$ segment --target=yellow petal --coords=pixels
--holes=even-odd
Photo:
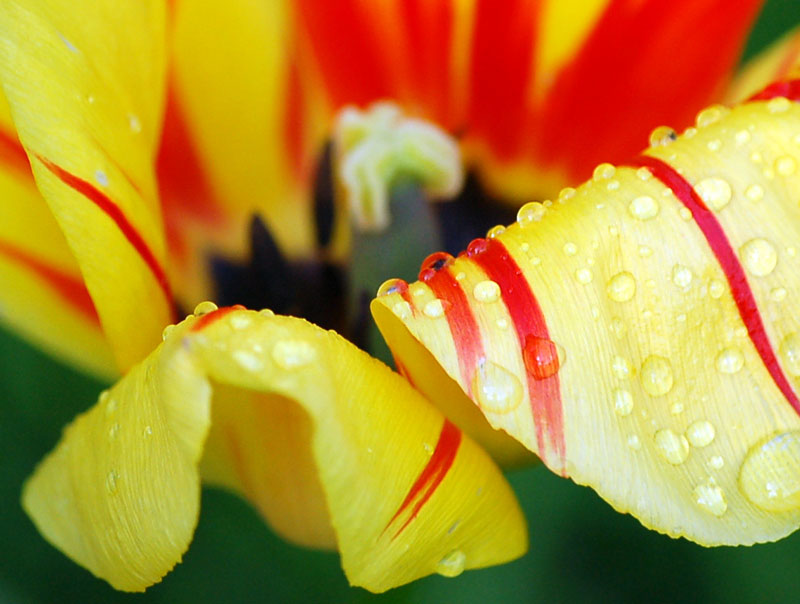
[[[800,293],[797,243],[800,239],[800,151],[800,105],[785,98],[765,98],[734,108],[712,107],[698,113],[696,126],[677,139],[668,129],[657,129],[651,139],[657,146],[627,166],[599,165],[592,180],[563,194],[555,204],[530,204],[520,209],[518,222],[487,240],[475,240],[464,255],[421,272],[424,280],[375,299],[372,310],[401,364],[414,366],[407,340],[413,338],[426,348],[442,369],[419,367],[410,374],[415,383],[441,370],[477,403],[492,426],[508,431],[554,470],[593,487],[619,511],[632,513],[650,528],[706,544],[746,544],[778,539],[800,526],[800,486],[796,457],[800,441],[800,320],[791,303]],[[425,312],[435,298],[444,309],[442,313]],[[797,82],[772,90],[795,94]]]
[[[3,202],[0,206],[0,301],[4,321],[19,333],[56,356],[101,376],[110,377],[115,374],[115,364],[81,275],[61,232],[35,185],[27,157],[8,121],[0,121],[0,189]],[[4,98],[0,97],[1,109],[7,109]]]
[[[736,103],[744,100],[764,87],[771,82],[789,77],[800,65],[800,26],[789,32],[748,61],[730,85],[725,95],[726,103]]]
[[[164,269],[164,242],[153,168],[163,94],[163,6],[156,1],[121,6],[114,2],[92,3],[91,10],[56,1],[4,3],[0,25],[0,76],[22,144],[30,157],[36,181],[57,220],[78,263],[120,367],[124,369],[142,358],[154,345],[161,330],[171,316],[172,301]]]
[[[237,489],[250,498],[280,535],[304,545],[338,547],[350,582],[379,592],[435,572],[450,576],[465,570],[503,562],[521,555],[526,549],[526,524],[509,486],[489,457],[397,375],[338,336],[297,319],[227,307],[189,320],[167,331],[165,343],[101,399],[101,403],[67,430],[64,440],[38,470],[26,488],[25,506],[47,538],[79,562],[120,589],[142,589],[159,578],[179,559],[190,538],[197,511],[197,457],[204,444],[210,413],[212,420],[210,446],[203,468],[208,479]]]
[[[284,251],[290,255],[308,254],[313,245],[310,196],[316,152],[321,150],[320,128],[314,138],[309,138],[315,119],[298,79],[296,57],[292,56],[294,35],[287,2],[256,3],[240,0],[224,3],[204,1],[178,3],[174,14],[173,55],[174,93],[182,106],[204,170],[237,238],[211,235],[217,247],[229,253],[238,253],[252,213],[260,211]]]

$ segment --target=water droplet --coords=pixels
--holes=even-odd
[[[612,178],[616,172],[616,168],[612,164],[608,163],[601,163],[594,169],[593,174],[593,178],[595,181],[606,180]]]
[[[634,404],[632,396],[629,391],[622,389],[616,389],[613,393],[614,407],[617,414],[621,416],[627,416],[632,412]]]
[[[607,183],[606,188],[609,191],[613,191],[618,190],[620,186],[620,182],[614,178]],[[598,204],[596,209],[602,209],[606,206],[603,204]]]
[[[275,315],[274,311],[270,310],[272,309],[265,308],[258,311],[258,314],[263,317],[270,318],[274,317]]]
[[[616,237],[619,235],[619,230],[617,226],[612,225],[608,227],[609,236]]]
[[[720,280],[712,279],[709,284],[709,292],[712,298],[719,299],[723,294],[725,290],[725,286]]]
[[[645,195],[637,197],[629,204],[628,209],[629,213],[635,218],[641,220],[648,220],[654,218],[659,212],[659,204],[653,197]]]
[[[476,284],[473,289],[473,296],[478,302],[487,303],[491,303],[497,301],[500,297],[501,293],[499,285],[495,281],[489,280],[485,280]]]
[[[567,242],[563,247],[563,249],[564,253],[571,256],[576,254],[577,252],[577,247],[574,243],[570,242]]]
[[[685,207],[681,207],[678,211],[679,215],[684,221],[688,221],[692,220],[693,216],[692,212],[687,208],[684,206]]]
[[[718,455],[710,457],[706,464],[707,468],[711,470],[716,470],[721,469],[724,465],[724,459]]]
[[[631,370],[630,364],[626,358],[619,356],[615,356],[612,360],[611,368],[614,375],[619,379],[626,379],[630,376]]]
[[[465,279],[466,277],[466,273],[462,271],[461,271],[456,274],[455,278],[457,281],[461,281]]]
[[[585,285],[591,283],[593,276],[591,270],[585,268],[581,268],[576,271],[575,276],[576,280],[580,283]]]
[[[396,316],[402,320],[408,319],[412,314],[411,306],[404,299],[395,303],[392,307],[392,311]]]
[[[634,434],[635,435],[629,435],[627,439],[627,446],[633,450],[639,450],[641,447],[641,442],[638,436]]]
[[[101,186],[106,187],[109,185],[109,180],[107,174],[103,171],[99,169],[95,171],[95,179]]]
[[[118,486],[119,474],[114,470],[112,470],[107,473],[105,484],[107,490],[109,494],[115,494],[117,490]]]
[[[408,290],[408,286],[407,282],[401,279],[393,278],[385,281],[380,285],[375,296],[381,297],[396,293],[402,293]]]
[[[649,137],[649,145],[653,147],[665,146],[677,140],[677,134],[674,129],[666,126],[659,126],[652,131]]]
[[[496,324],[498,328],[504,330],[508,328],[509,326],[507,319],[501,317],[496,320]]]
[[[640,375],[643,387],[646,392],[652,396],[661,396],[669,392],[673,385],[673,375],[670,362],[666,358],[656,355],[650,355],[644,361],[641,368]]]
[[[724,492],[722,488],[711,482],[696,486],[693,491],[693,495],[695,499],[695,503],[702,509],[717,517],[721,517],[726,511],[728,506]]]
[[[133,133],[137,134],[142,131],[142,125],[139,117],[134,114],[129,114],[127,116],[129,128]]]
[[[733,374],[737,372],[743,367],[744,361],[744,356],[740,349],[732,346],[721,351],[716,358],[716,369],[722,373],[729,374]]]
[[[690,444],[694,447],[701,448],[709,445],[715,439],[715,428],[708,420],[700,420],[691,424],[687,429],[686,436]]]
[[[706,145],[709,151],[715,152],[720,150],[722,145],[722,143],[720,139],[713,139],[709,141],[708,141]]]
[[[508,370],[490,361],[480,364],[474,375],[472,388],[480,406],[484,411],[495,413],[507,413],[515,409],[522,402],[523,390],[520,380]]]
[[[109,416],[115,413],[118,404],[116,399],[112,397],[107,397],[107,401],[105,406],[106,416]]]
[[[657,431],[654,435],[654,440],[657,451],[661,454],[663,458],[671,464],[678,465],[682,463],[687,459],[689,452],[689,444],[685,436],[677,434],[670,429],[663,429]]]
[[[762,509],[773,512],[788,512],[800,508],[800,431],[790,431],[775,436],[750,449],[740,469],[739,484],[742,491],[751,502]]]
[[[481,254],[485,252],[488,247],[488,243],[486,239],[481,238],[477,238],[472,240],[467,247],[466,253],[468,257],[474,257]]]
[[[196,317],[200,317],[211,312],[218,310],[218,308],[216,304],[210,301],[203,301],[198,304],[194,309],[193,313]]]
[[[246,329],[252,325],[252,317],[247,313],[237,312],[230,315],[228,321],[229,325],[235,330],[242,330]]]
[[[797,167],[796,162],[794,158],[790,156],[784,156],[777,159],[775,163],[775,171],[779,174],[783,176],[788,176],[794,173]]]
[[[577,191],[571,187],[565,187],[560,191],[557,199],[560,203],[564,203],[570,199],[574,197]]]
[[[774,269],[777,263],[777,253],[773,245],[768,241],[762,238],[754,238],[745,243],[739,250],[743,263],[749,272],[755,276],[765,276],[771,273]]]
[[[727,107],[720,105],[712,105],[700,111],[696,117],[696,127],[701,128],[710,125],[718,121],[730,111]]]
[[[454,550],[441,559],[436,566],[436,572],[440,575],[451,578],[459,575],[464,571],[466,564],[466,555],[460,550]]]
[[[453,256],[445,252],[436,252],[427,256],[422,263],[418,277],[420,281],[428,282],[435,276],[437,272],[451,265],[454,259]]]
[[[486,235],[487,239],[493,239],[505,232],[506,228],[504,225],[496,225],[487,231]]]
[[[641,167],[636,170],[636,174],[639,179],[643,181],[647,181],[652,178],[652,174],[647,167]]]
[[[264,364],[260,356],[250,351],[244,350],[236,350],[232,352],[233,359],[244,369],[251,372],[259,372],[263,370]]]
[[[638,253],[640,257],[646,258],[652,256],[653,252],[652,248],[646,245],[640,245],[638,249]]]
[[[708,208],[714,211],[718,211],[725,207],[730,201],[732,197],[732,191],[728,182],[720,178],[715,177],[711,177],[702,180],[695,185],[694,189]]]
[[[674,402],[670,407],[670,413],[673,415],[679,415],[684,412],[684,404],[680,402]]]
[[[151,437],[153,432],[151,426],[148,425],[144,427],[143,432],[143,438],[147,438]]]
[[[423,313],[427,316],[431,318],[438,318],[443,316],[445,311],[446,301],[439,299],[434,299],[427,302],[423,308]]]
[[[789,110],[791,106],[791,102],[788,98],[784,97],[776,97],[767,101],[767,110],[772,113],[781,113]]]
[[[316,350],[312,344],[304,340],[289,339],[279,341],[273,346],[271,354],[274,361],[284,370],[291,370],[305,366],[313,362],[317,356]]]
[[[741,146],[745,144],[750,141],[751,137],[750,132],[744,129],[739,131],[735,135],[735,141],[737,146]]]
[[[120,427],[119,423],[115,422],[110,426],[108,435],[110,440],[114,440],[117,437]]]
[[[795,332],[784,337],[779,348],[779,352],[782,357],[787,370],[792,377],[800,377],[800,332]]]
[[[543,380],[555,375],[566,360],[566,355],[564,349],[554,342],[548,339],[530,335],[526,337],[523,353],[523,361],[528,372],[537,380]]]
[[[546,209],[544,205],[538,202],[531,202],[523,205],[519,210],[517,214],[517,220],[522,227],[528,226],[535,222],[539,222],[543,217],[546,212]]]
[[[611,329],[617,338],[620,339],[624,336],[626,332],[626,328],[624,323],[622,319],[618,317],[614,317],[616,318],[612,318],[611,325]]]
[[[672,281],[677,287],[684,288],[688,287],[691,283],[693,276],[691,271],[689,268],[682,265],[677,264],[673,267],[672,276]]]
[[[786,298],[787,294],[787,290],[782,287],[775,287],[770,292],[770,297],[772,301],[777,302],[781,302]]]
[[[175,325],[168,325],[163,329],[162,334],[162,341],[166,341],[167,339],[174,330],[175,329]]]

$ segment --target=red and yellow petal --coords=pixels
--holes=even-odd
[[[190,541],[197,514],[198,478],[196,466],[210,427],[208,449],[202,468],[208,480],[238,489],[254,503],[280,535],[303,545],[338,548],[350,582],[379,592],[435,572],[451,576],[465,570],[503,562],[521,555],[527,547],[526,524],[508,484],[488,456],[399,376],[338,336],[300,320],[236,308],[221,309],[189,319],[167,332],[165,342],[66,430],[64,438],[26,485],[23,504],[46,537],[68,555],[119,589],[140,590],[155,582],[177,562]]]
[[[726,103],[737,103],[743,101],[772,82],[789,78],[793,75],[797,76],[797,71],[800,67],[800,28],[795,28],[747,62],[731,83],[725,95]]]
[[[164,264],[164,241],[153,167],[163,101],[164,45],[164,10],[160,2],[136,3],[123,10],[114,2],[82,10],[59,2],[5,3],[0,31],[0,75],[20,140],[30,160],[36,182],[57,221],[78,264],[120,368],[124,369],[140,359],[151,349],[172,313],[172,298]]]
[[[590,181],[575,190],[566,190],[555,204],[529,204],[520,210],[519,221],[491,239],[475,241],[461,257],[422,274],[422,281],[375,299],[372,312],[412,382],[423,382],[433,370],[406,357],[409,338],[417,341],[461,390],[472,398],[493,427],[509,432],[554,470],[593,487],[617,509],[633,514],[649,527],[706,544],[747,544],[781,538],[800,526],[800,492],[796,456],[800,441],[800,325],[790,303],[800,292],[797,242],[800,222],[800,105],[778,94],[798,96],[796,81],[775,86],[737,108],[711,107],[698,114],[696,124],[677,139],[661,129],[660,144],[624,166],[599,165]]]

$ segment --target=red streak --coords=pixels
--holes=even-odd
[[[768,100],[778,97],[785,97],[793,101],[800,101],[800,79],[791,79],[793,80],[781,81],[772,83],[760,92],[754,95],[748,99],[749,101]]]
[[[24,172],[31,177],[31,169],[27,154],[15,135],[0,129],[0,156],[6,164],[11,166],[16,170]]]
[[[481,360],[485,358],[480,331],[478,325],[465,294],[459,283],[453,276],[449,268],[445,267],[438,271],[427,283],[437,298],[441,299],[445,308],[445,315],[457,353],[462,385],[470,397],[472,393],[472,377]]]
[[[496,239],[488,239],[485,251],[471,257],[488,276],[499,285],[502,297],[514,324],[518,336],[521,355],[525,349],[527,339],[531,336],[549,341],[550,339],[544,315],[528,283],[523,276],[522,272],[503,244]],[[565,446],[563,413],[560,389],[560,381],[557,373],[540,380],[533,372],[527,371],[528,388],[531,408],[535,425],[539,457],[549,466],[547,455],[549,450],[556,452],[560,472],[564,472]]]
[[[435,448],[433,453],[396,512],[387,524],[383,532],[416,500],[410,515],[392,537],[394,539],[415,519],[422,508],[439,486],[451,467],[456,457],[462,438],[462,432],[453,424],[449,420],[445,419]]]
[[[0,241],[0,254],[24,266],[45,282],[67,303],[95,325],[100,323],[93,303],[83,281],[66,272],[47,264],[27,252],[8,243]]]
[[[165,272],[153,253],[141,235],[130,222],[118,206],[102,192],[86,181],[72,174],[45,158],[37,154],[36,156],[49,171],[65,184],[92,202],[102,211],[111,218],[148,267],[162,291],[170,308],[172,305],[172,293]]]
[[[241,310],[246,310],[244,306],[238,304],[233,306],[223,307],[203,315],[195,322],[190,329],[191,332],[199,331],[205,328],[234,311]]]
[[[705,205],[694,189],[676,170],[666,163],[656,158],[642,155],[637,158],[630,164],[634,167],[646,167],[665,185],[670,188],[677,198],[689,209],[722,268],[730,287],[735,302],[753,344],[775,383],[798,414],[800,414],[800,401],[794,392],[779,364],[765,330],[757,304],[742,267],[720,224],[714,215]]]

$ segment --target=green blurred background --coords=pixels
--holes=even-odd
[[[182,564],[144,595],[119,594],[64,557],[41,538],[18,505],[22,481],[57,440],[64,425],[95,400],[101,385],[51,360],[0,329],[0,551],[0,602],[27,603],[80,602],[367,602],[637,602],[800,602],[800,532],[778,543],[745,548],[706,549],[682,540],[674,540],[644,529],[631,517],[616,513],[590,490],[554,476],[542,467],[513,472],[509,476],[528,518],[531,536],[529,554],[503,567],[465,573],[456,579],[432,577],[378,596],[347,586],[337,555],[294,548],[275,537],[248,504],[229,494],[213,489],[203,490],[202,513],[195,538]],[[769,0],[748,44],[746,57],[800,21],[800,0]]]

